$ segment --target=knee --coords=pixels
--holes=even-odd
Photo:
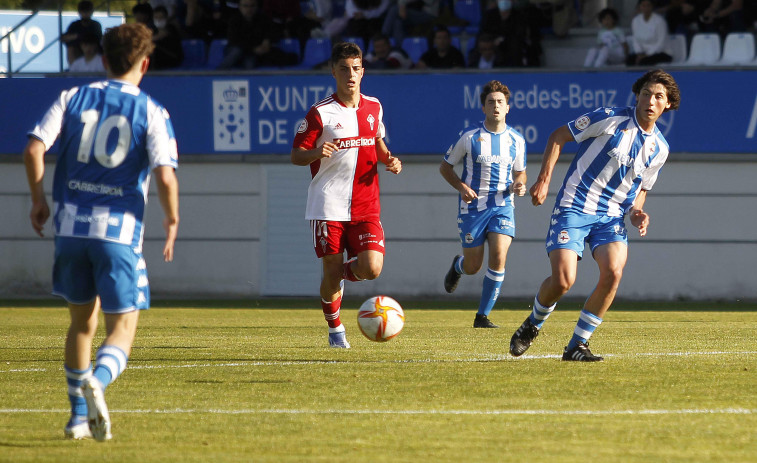
[[[601,275],[599,280],[607,286],[617,288],[622,278],[623,272],[623,268],[619,266],[605,270]]]
[[[565,274],[559,274],[552,279],[552,286],[555,291],[561,294],[565,294],[570,290],[573,285],[575,281],[575,277]]]
[[[381,274],[382,268],[382,263],[372,262],[366,266],[363,273],[359,276],[365,280],[372,280],[377,278]]]
[[[471,275],[478,273],[482,265],[482,261],[477,261],[473,259],[465,259],[462,266],[464,274]]]

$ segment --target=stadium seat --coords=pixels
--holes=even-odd
[[[365,44],[365,42],[363,38],[359,37],[344,37],[343,40],[344,42],[348,42],[357,44],[361,49],[364,53],[366,53]]]
[[[671,51],[672,59],[673,57],[672,63],[684,63],[687,58],[687,45],[686,36],[683,34],[670,34],[668,38],[668,44]]]
[[[296,54],[299,62],[301,59],[301,45],[299,40],[295,38],[282,38],[279,43],[279,48],[283,51],[288,53],[292,53]]]
[[[211,41],[208,50],[208,56],[206,66],[209,69],[217,69],[222,62],[224,57],[224,53],[227,43],[227,39],[215,39]]]
[[[406,52],[411,59],[414,64],[418,62],[421,57],[428,49],[428,40],[424,37],[407,37],[403,39],[401,48]]]
[[[727,65],[751,64],[755,57],[755,41],[754,36],[750,33],[734,33],[727,34],[725,39],[722,57],[718,64]]]
[[[449,28],[451,34],[456,34],[464,32],[468,35],[474,36],[478,35],[481,19],[481,7],[480,0],[455,0],[453,10],[456,17],[469,23],[463,27],[457,27],[453,26]]]
[[[689,50],[689,54],[688,58],[685,62],[686,65],[711,65],[717,63],[720,58],[720,36],[716,33],[696,33],[693,38]]]
[[[205,45],[204,41],[197,39],[190,39],[186,40],[182,40],[182,46],[184,55],[184,59],[180,68],[187,69],[199,69],[205,67],[206,61]]]
[[[304,51],[304,55],[299,66],[300,68],[311,69],[329,60],[330,59],[332,43],[330,39],[324,38],[311,38],[307,40]]]

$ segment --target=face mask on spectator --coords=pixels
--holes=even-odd
[[[161,29],[166,27],[167,21],[165,20],[155,20],[154,23],[157,28]]]
[[[512,1],[510,0],[498,0],[497,5],[498,3],[498,10],[503,11],[511,9],[512,5]]]

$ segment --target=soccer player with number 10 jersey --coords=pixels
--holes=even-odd
[[[52,215],[55,231],[55,255],[53,271],[53,292],[67,300],[71,321],[66,341],[64,366],[72,415],[64,430],[66,437],[76,439],[93,437],[100,442],[111,438],[111,422],[104,395],[105,390],[125,369],[137,328],[139,311],[149,308],[150,296],[145,262],[142,255],[143,219],[151,174],[156,178],[158,195],[163,209],[166,238],[163,250],[164,261],[172,261],[178,226],[178,182],[175,174],[178,158],[174,132],[167,111],[138,87],[149,66],[153,46],[151,30],[141,24],[127,24],[107,30],[103,38],[104,60],[109,79],[64,91],[29,135],[24,157],[32,201],[30,217],[33,229],[41,236],[44,224],[51,215],[43,187],[45,153],[57,139],[59,147],[53,183],[53,202]],[[105,317],[106,336],[96,355],[95,366],[91,367],[91,353],[100,307]]]
[[[574,285],[578,262],[582,257],[584,246],[588,244],[599,269],[599,281],[585,303],[571,339],[564,350],[562,359],[566,361],[594,362],[604,360],[589,350],[588,340],[599,325],[614,299],[627,258],[628,242],[624,219],[627,215],[632,226],[637,227],[642,238],[646,234],[650,218],[643,208],[648,192],[654,185],[669,153],[669,145],[655,123],[665,111],[679,109],[680,91],[673,77],[661,69],[646,73],[633,84],[632,90],[636,97],[635,107],[601,107],[555,130],[547,141],[540,172],[530,191],[534,206],[543,204],[547,196],[553,170],[564,145],[571,140],[578,143],[577,152],[569,167],[553,209],[546,244],[552,272],[543,282],[534,300],[532,312],[511,337],[510,352],[513,356],[521,356],[532,344],[543,324],[555,308],[557,301]]]
[[[322,310],[329,327],[329,346],[337,348],[350,348],[340,314],[344,279],[351,281],[376,279],[382,271],[384,252],[384,233],[380,221],[379,184],[377,162],[383,163],[388,171],[398,174],[402,167],[400,160],[392,156],[384,142],[385,131],[382,106],[378,99],[360,94],[360,86],[364,72],[361,49],[353,43],[343,42],[333,45],[331,57],[331,69],[336,85],[336,93],[312,106],[300,126],[294,139],[291,160],[293,164],[310,167],[312,178],[308,191],[306,218],[311,224],[313,244],[317,257],[322,260],[323,274],[320,289]],[[344,251],[349,259],[344,262]]]

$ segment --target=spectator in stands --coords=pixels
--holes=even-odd
[[[391,2],[390,0],[347,0],[345,6],[345,17],[348,18],[344,31],[344,35],[350,37],[361,37],[366,44],[371,37],[381,32],[387,10]]]
[[[179,5],[177,16],[181,25],[184,39],[199,39],[209,42],[215,39],[220,39],[225,38],[227,19],[223,15],[223,9],[221,3],[216,3],[212,0],[184,0]],[[234,9],[234,13],[239,12]]]
[[[700,29],[704,32],[715,32],[724,37],[731,32],[742,32],[746,30],[746,25],[744,15],[744,0],[713,0],[710,4],[704,11],[700,17]]]
[[[397,0],[397,4],[391,7],[388,11],[382,27],[383,34],[394,38],[396,44],[401,44],[406,35],[421,36],[427,36],[439,15],[440,9],[440,0]]]
[[[631,39],[632,50],[626,60],[626,65],[633,65],[648,66],[661,63],[668,63],[672,61],[672,57],[667,48],[668,28],[665,18],[654,12],[653,0],[639,0],[638,6],[640,13],[633,18],[631,25],[632,34]]]
[[[618,25],[619,17],[616,11],[611,8],[606,8],[599,12],[598,18],[602,26],[597,36],[597,46],[590,48],[587,54],[584,65],[586,67],[601,67],[606,65],[621,64],[625,63],[628,50],[624,31]]]
[[[492,35],[484,33],[479,35],[477,40],[476,47],[472,49],[468,58],[468,68],[489,69],[506,66],[500,50],[495,44],[495,40]]]
[[[65,34],[61,36],[61,41],[66,45],[67,55],[67,61],[70,66],[75,60],[83,55],[79,40],[86,34],[96,34],[98,45],[102,39],[102,25],[97,21],[92,19],[94,11],[94,6],[92,2],[88,0],[83,0],[78,3],[77,9],[80,19],[71,23],[68,28]]]
[[[526,8],[514,8],[512,0],[498,0],[495,5],[484,12],[480,32],[489,34],[495,37],[495,43],[499,48],[506,67],[540,66],[541,41],[539,28],[531,20]]]
[[[154,12],[156,8],[161,6],[165,8],[169,24],[170,23],[177,23],[176,19],[177,9],[177,0],[148,0]]]
[[[664,16],[668,25],[668,32],[671,34],[684,34],[688,36],[699,31],[698,20],[710,0],[669,0],[659,5],[656,12]]]
[[[415,66],[420,69],[430,68],[441,69],[445,69],[465,67],[465,61],[462,52],[451,44],[451,35],[449,31],[445,26],[439,25],[434,28],[433,39],[433,46],[423,54]]]
[[[228,44],[225,51],[225,56],[219,68],[224,69],[240,68],[251,69],[262,66],[281,66],[297,64],[297,55],[286,53],[272,45],[270,35],[270,20],[258,7],[258,0],[241,0],[239,4],[239,14],[232,16],[229,22],[227,32]]]
[[[302,13],[300,0],[262,0],[262,11],[272,20],[271,35],[271,39],[273,43],[277,43],[283,38],[295,38],[299,40],[303,46],[305,42],[310,36],[311,30],[319,26],[319,23],[310,19],[305,17]]]
[[[373,50],[364,56],[363,63],[364,67],[370,69],[409,69],[412,65],[412,61],[408,56],[406,52],[400,48],[396,47],[392,47],[389,37],[380,33],[372,38]]]
[[[83,55],[78,58],[70,65],[69,72],[105,73],[105,69],[102,60],[102,56],[100,52],[100,38],[95,33],[89,32],[81,36],[78,41],[82,51]]]
[[[145,24],[143,25],[147,26],[154,34],[156,30],[153,19],[153,10],[152,6],[148,3],[137,3],[132,9],[132,13],[134,17],[135,22]]]
[[[169,14],[165,6],[156,6],[153,12],[153,20],[156,30],[153,34],[153,40],[155,48],[151,56],[150,67],[151,70],[159,70],[175,68],[181,66],[184,57],[180,33],[174,24],[169,23]]]

